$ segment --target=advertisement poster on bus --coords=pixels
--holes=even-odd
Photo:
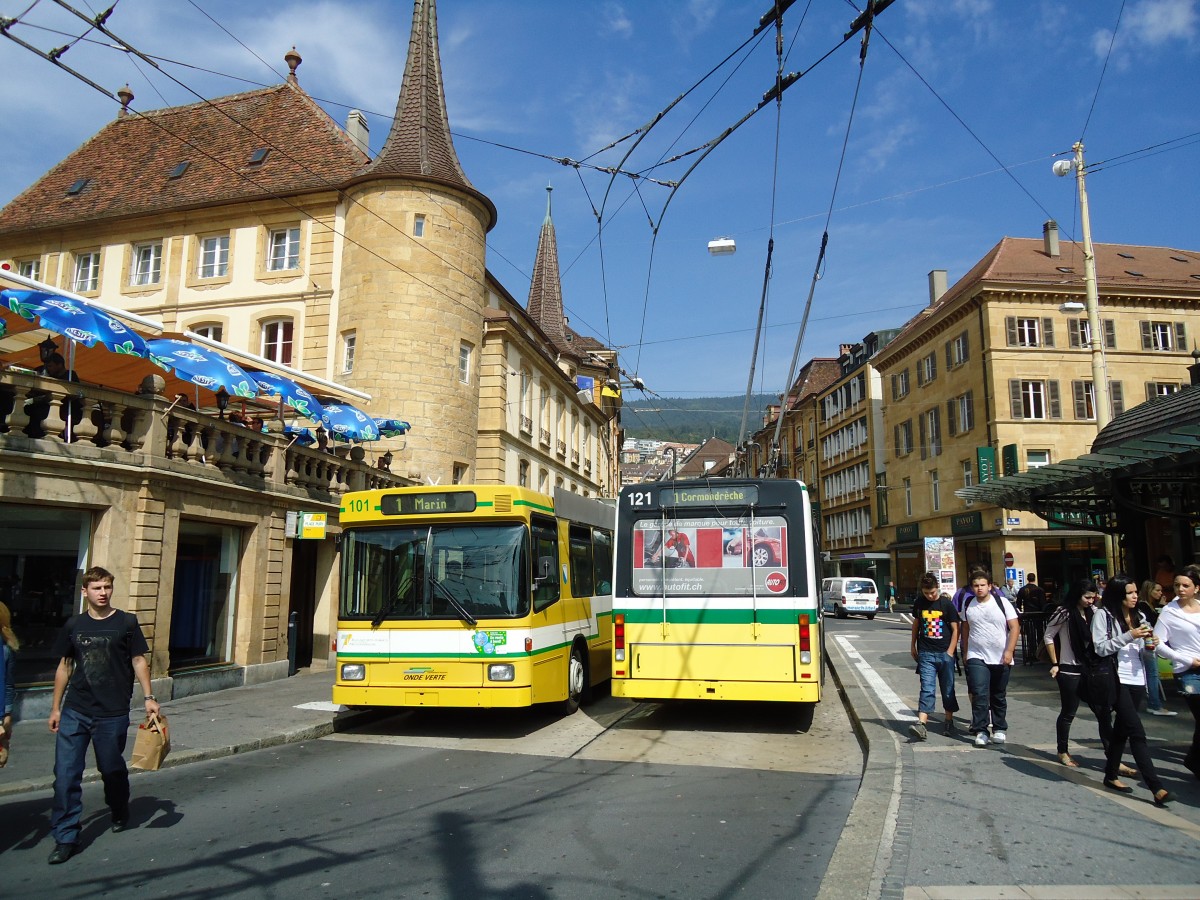
[[[789,591],[787,549],[787,524],[782,517],[698,518],[637,521],[633,527],[633,592],[638,595],[653,595],[665,593],[674,596],[691,594],[740,596],[782,594]]]
[[[925,571],[934,573],[938,576],[942,592],[953,596],[957,589],[955,570],[955,556],[954,537],[926,537],[924,541],[925,557]]]

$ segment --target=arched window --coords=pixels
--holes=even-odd
[[[276,318],[262,321],[261,328],[260,355],[275,362],[285,365],[290,365],[292,361],[293,331],[293,321],[289,318]]]

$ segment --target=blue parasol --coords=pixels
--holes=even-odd
[[[258,394],[256,380],[234,363],[215,351],[199,345],[171,338],[159,338],[147,342],[150,360],[162,368],[174,372],[178,378],[215,392],[223,387],[232,396],[252,398]]]
[[[310,429],[292,425],[288,425],[283,428],[283,434],[294,438],[296,443],[302,446],[308,446],[316,443],[316,439]]]
[[[308,391],[290,379],[274,373],[258,371],[249,371],[250,376],[257,382],[259,390],[274,397],[280,397],[289,406],[305,417],[318,422],[324,407]]]
[[[380,439],[380,432],[372,418],[362,411],[348,404],[326,404],[320,417],[321,422],[335,440],[352,441],[373,441]]]
[[[0,301],[4,308],[41,327],[59,334],[74,342],[81,343],[90,348],[99,343],[112,352],[142,357],[150,355],[145,340],[114,317],[82,301],[61,295],[40,291],[4,289],[0,291]]]
[[[374,417],[373,421],[378,429],[381,437],[391,437],[405,434],[412,427],[409,423],[405,421],[390,418]]]

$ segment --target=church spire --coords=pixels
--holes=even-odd
[[[406,66],[392,127],[380,153],[363,171],[360,178],[396,176],[432,181],[464,189],[477,197],[487,206],[491,219],[488,228],[495,224],[495,206],[470,183],[458,160],[451,137],[446,109],[437,30],[436,0],[414,0],[414,11]]]
[[[527,309],[531,317],[558,349],[565,349],[567,344],[564,323],[564,314],[555,230],[551,216],[551,200],[552,186],[547,185],[547,211],[541,230],[535,261]]]

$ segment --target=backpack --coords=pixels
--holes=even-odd
[[[993,591],[992,594],[1000,605],[1000,609],[1004,612],[1005,604],[1012,610],[1015,616],[1019,619],[1019,612],[1011,602],[1007,600],[999,593]],[[976,599],[973,591],[965,598],[959,611],[961,617],[965,620],[966,609],[972,601]],[[1007,613],[1005,617],[1007,622]]]

